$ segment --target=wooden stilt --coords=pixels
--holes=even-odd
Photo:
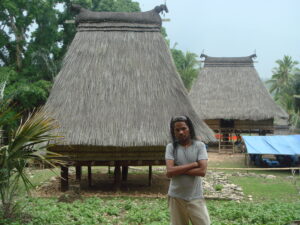
[[[108,166],[108,174],[111,174],[111,166]]]
[[[122,181],[127,181],[128,175],[128,166],[122,166]]]
[[[148,186],[151,186],[152,184],[152,165],[149,165],[149,169],[148,180]]]
[[[68,167],[62,166],[61,167],[61,180],[60,178],[61,184],[61,191],[63,192],[67,191],[69,187],[68,186]]]
[[[88,167],[88,184],[90,188],[92,185],[92,169],[90,165]]]
[[[82,167],[80,166],[76,166],[76,179],[77,181],[81,181],[82,169]]]
[[[121,182],[121,168],[119,164],[118,166],[117,162],[115,166],[114,177],[114,186],[117,192],[118,191],[120,190]]]

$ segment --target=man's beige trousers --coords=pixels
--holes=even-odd
[[[205,201],[204,199],[197,199],[190,201],[182,200],[184,199],[174,198],[169,196],[168,198],[168,202],[170,213],[171,221],[171,225],[188,225],[190,220],[191,221],[193,225],[208,225],[210,224],[210,220],[208,212]]]

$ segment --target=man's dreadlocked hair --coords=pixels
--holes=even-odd
[[[173,147],[174,151],[176,149],[178,145],[178,141],[176,139],[174,129],[176,121],[177,122],[185,122],[189,129],[191,139],[194,140],[196,140],[196,136],[194,127],[192,122],[188,116],[175,116],[177,117],[173,117],[170,122],[170,131],[172,139]]]

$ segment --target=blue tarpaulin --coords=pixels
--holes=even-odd
[[[248,155],[249,154],[262,154],[283,155],[300,155],[300,135],[280,135],[276,136],[242,136],[243,139],[246,145]]]

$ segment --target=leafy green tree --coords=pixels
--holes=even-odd
[[[58,71],[57,66],[60,60],[57,56],[60,48],[58,43],[60,36],[58,18],[59,11],[55,9],[56,1],[52,0],[45,1],[41,0],[30,1],[24,0],[17,0],[13,1],[7,0],[2,0],[0,6],[0,67],[0,75],[6,79],[6,86],[4,95],[13,100],[12,104],[15,105],[14,110],[27,112],[40,105],[44,103],[48,94],[54,74]]]
[[[198,75],[200,64],[197,59],[197,55],[194,53],[188,51],[184,53],[180,50],[179,50],[174,47],[171,50],[172,56],[178,71],[180,75],[187,90],[190,90],[191,86],[192,86],[193,82]]]
[[[285,55],[282,60],[278,60],[275,62],[279,65],[273,69],[273,73],[272,77],[267,83],[271,84],[270,88],[270,92],[274,94],[274,98],[276,102],[277,102],[289,113],[293,112],[294,109],[293,104],[294,101],[293,96],[295,94],[294,85],[295,78],[295,74],[297,70],[296,65],[300,64],[298,62],[293,60],[291,56],[287,56]]]
[[[38,49],[41,47],[48,49],[54,48],[57,37],[58,24],[56,17],[57,10],[53,7],[56,5],[54,0],[45,1],[41,0],[30,1],[24,0],[2,0],[0,6],[0,51],[0,61],[7,66],[14,66],[15,70],[18,72],[22,71],[26,66],[30,65],[26,59],[34,49]],[[37,26],[34,32],[29,33],[33,26]],[[27,65],[23,62],[27,61]]]
[[[0,99],[1,101],[4,97],[4,93],[7,83],[9,76],[10,73],[14,71],[12,70],[8,67],[0,67]]]

